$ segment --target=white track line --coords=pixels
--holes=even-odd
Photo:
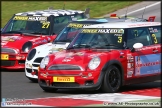
[[[161,3],[161,1],[159,2],[157,2],[153,4],[147,6],[136,10],[131,12],[127,13],[127,15],[140,11],[151,7],[157,5]],[[125,16],[125,14],[121,15],[119,16]]]
[[[162,97],[147,96],[139,95],[129,94],[113,93],[108,93],[103,94],[85,94],[75,95],[61,96],[57,97],[60,98],[68,98],[79,99],[92,100],[97,101],[101,101],[116,102],[120,102],[135,101],[140,100],[155,99],[159,99]]]

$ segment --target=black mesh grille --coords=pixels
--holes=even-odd
[[[36,58],[34,61],[34,62],[39,63],[42,61],[43,57],[38,57],[40,58]]]
[[[38,67],[40,65],[38,64],[31,64],[35,67]]]
[[[66,88],[71,87],[79,87],[79,84],[74,82],[75,83],[69,83],[59,82],[55,82],[51,84],[53,85],[51,86],[60,87],[68,87]]]
[[[55,65],[50,67],[49,66],[49,70],[80,70],[82,69],[78,66],[70,65]]]
[[[26,71],[29,73],[33,72],[32,71],[32,69],[26,68]]]
[[[6,60],[1,60],[1,66],[14,66],[16,61],[6,61],[8,60],[4,61]]]
[[[1,48],[1,52],[13,53],[16,54],[15,50],[14,49],[6,48]]]

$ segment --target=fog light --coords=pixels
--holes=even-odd
[[[46,80],[46,85],[49,86],[50,86],[50,81],[48,80]]]
[[[16,59],[19,60],[21,59],[21,56],[16,56]]]
[[[41,76],[47,78],[47,75],[43,73],[40,73]]]
[[[88,77],[91,77],[93,75],[90,73],[88,73]]]

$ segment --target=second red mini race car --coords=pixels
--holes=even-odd
[[[160,79],[161,71],[161,23],[159,22],[118,22],[116,23],[108,23],[88,26],[83,28],[80,32],[74,39],[67,48],[67,50],[53,54],[51,54],[43,58],[40,65],[40,70],[38,73],[38,78],[40,87],[45,91],[49,92],[67,88],[76,89],[89,89],[96,90],[101,89],[105,92],[117,92],[121,86],[138,83],[141,83],[158,80]]]

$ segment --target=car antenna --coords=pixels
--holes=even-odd
[[[146,4],[142,15],[142,19],[143,19],[144,13],[147,6]]]
[[[64,1],[63,10],[65,10],[65,3]]]
[[[126,10],[125,16],[125,20],[127,17],[127,13],[129,5],[129,1],[128,4],[128,6]]]

